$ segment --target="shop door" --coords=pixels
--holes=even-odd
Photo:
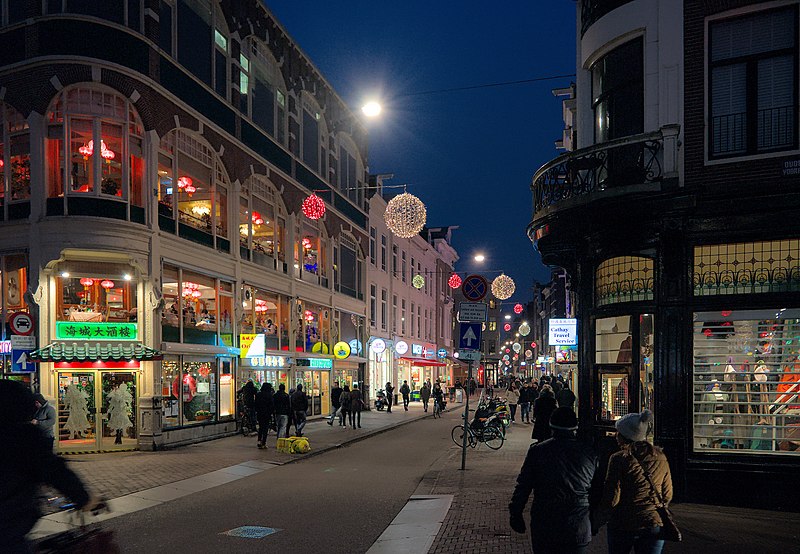
[[[330,372],[326,371],[319,372],[321,377],[320,386],[320,402],[321,414],[326,414],[330,413],[330,398],[329,394],[330,388]]]
[[[138,446],[136,423],[136,373],[126,371],[82,371],[68,372],[58,372],[58,405],[57,410],[58,424],[56,436],[58,450],[62,452],[86,452],[133,449]]]

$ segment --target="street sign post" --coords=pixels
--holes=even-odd
[[[35,371],[35,364],[29,360],[29,355],[32,350],[20,350],[12,349],[12,365],[11,369],[12,373],[32,372]]]
[[[458,317],[460,322],[486,322],[488,313],[487,304],[479,302],[461,302],[459,306]]]
[[[462,292],[467,300],[477,302],[483,299],[486,295],[489,289],[488,281],[483,277],[479,275],[470,275],[463,280],[462,287]]]
[[[459,341],[459,349],[464,350],[480,350],[481,339],[482,324],[479,322],[460,322]]]
[[[464,414],[464,423],[463,432],[462,449],[461,470],[465,470],[467,444],[467,440],[469,421],[469,383],[471,383],[472,377],[472,366],[473,362],[470,360],[468,364],[468,378],[466,384],[467,387],[466,392],[466,398]]]
[[[482,354],[479,350],[459,350],[458,355],[458,360],[471,361],[480,361]]]
[[[12,333],[16,335],[31,335],[34,330],[33,320],[31,315],[25,312],[14,312],[9,318],[9,324]]]

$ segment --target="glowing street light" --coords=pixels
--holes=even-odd
[[[485,255],[483,254],[478,254],[474,256],[474,261],[479,262],[483,262],[485,259]]]
[[[381,105],[374,101],[370,101],[361,108],[363,114],[366,116],[371,118],[376,117],[381,113],[382,109]]]

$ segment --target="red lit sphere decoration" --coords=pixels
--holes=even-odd
[[[517,314],[521,314],[524,308],[523,308],[522,304],[518,303],[513,307],[513,311]]]
[[[507,332],[510,332],[512,327],[510,323],[506,323],[504,326],[504,330]]]
[[[190,186],[194,183],[193,182],[191,178],[187,176],[182,176],[178,178],[178,188],[183,191],[186,187]]]
[[[510,353],[510,349],[506,348],[505,351],[505,353]]]
[[[318,220],[324,216],[326,209],[324,201],[320,197],[315,194],[311,194],[302,202],[302,211],[305,216],[312,220]]]
[[[448,286],[452,289],[457,289],[462,286],[462,281],[461,277],[457,274],[453,273],[448,280]]]

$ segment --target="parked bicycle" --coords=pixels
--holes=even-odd
[[[102,552],[106,554],[114,554],[119,553],[120,549],[116,541],[112,530],[95,527],[89,528],[85,513],[76,510],[74,504],[63,503],[63,497],[55,497],[48,500],[49,504],[56,506],[60,510],[70,515],[70,522],[73,528],[42,539],[34,545],[34,551],[38,554],[61,554],[81,552]],[[96,506],[91,512],[94,517],[101,513],[110,511],[107,503],[103,501]]]
[[[498,425],[492,424],[487,424],[484,420],[476,425],[471,425],[467,426],[467,444],[474,449],[478,443],[484,443],[493,450],[497,450],[503,446],[504,442],[504,436]],[[451,432],[451,437],[456,445],[462,446],[464,439],[464,425],[461,424],[454,427]]]
[[[257,432],[257,423],[253,414],[246,407],[243,400],[243,396],[240,392],[237,396],[238,430],[245,437]]]

